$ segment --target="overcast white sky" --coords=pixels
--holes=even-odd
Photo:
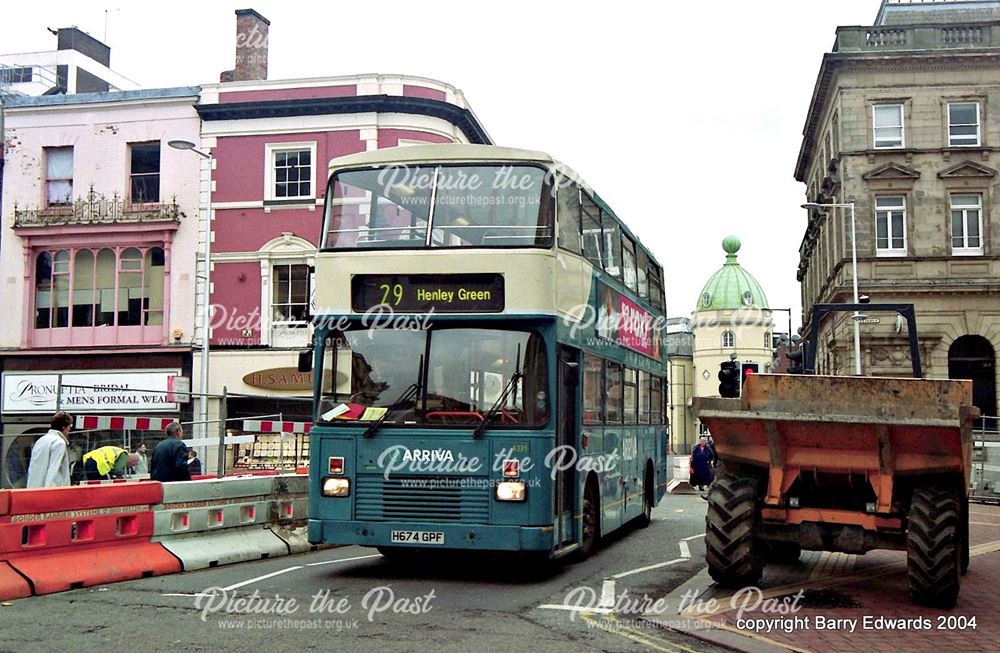
[[[689,315],[704,281],[724,262],[720,241],[731,232],[744,241],[739,261],[761,281],[772,307],[793,307],[795,327],[799,326],[799,289],[795,274],[805,219],[803,186],[792,179],[803,123],[822,55],[831,49],[837,25],[872,25],[880,0],[795,0],[687,2],[614,2],[595,7],[583,2],[366,1],[315,3],[262,0],[236,4],[182,0],[154,3],[77,1],[69,2],[5,3],[0,12],[0,53],[54,50],[55,38],[44,29],[76,25],[101,40],[105,35],[105,9],[112,68],[146,88],[217,82],[219,72],[234,67],[235,9],[252,7],[271,21],[269,79],[379,72],[413,74],[440,79],[461,88],[496,144],[545,150],[577,170],[607,200],[665,267],[669,315]]]

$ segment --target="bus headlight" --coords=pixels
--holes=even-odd
[[[321,489],[322,496],[329,497],[345,497],[350,495],[350,479],[346,478],[338,478],[328,477],[323,479]]]
[[[495,493],[495,497],[498,501],[519,502],[525,501],[526,497],[526,484],[522,481],[504,481],[496,485]]]

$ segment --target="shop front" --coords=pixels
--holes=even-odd
[[[190,353],[145,354],[63,357],[52,356],[12,357],[5,358],[0,389],[0,418],[2,422],[2,468],[0,472],[0,487],[24,487],[32,444],[48,430],[51,417],[58,410],[64,410],[78,418],[85,416],[117,416],[151,418],[153,423],[162,424],[162,419],[191,420],[190,398],[174,390],[184,386],[178,380],[190,376]],[[116,428],[121,420],[99,420],[96,428],[85,428],[79,421],[70,436],[70,461],[72,475],[77,478],[81,472],[79,461],[84,453],[102,446],[111,445],[134,451],[143,443],[149,451],[165,436],[161,429]],[[136,426],[135,420],[124,420],[130,426]]]

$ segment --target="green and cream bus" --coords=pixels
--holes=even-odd
[[[634,520],[644,525],[664,492],[666,481],[665,358],[660,331],[665,310],[662,267],[611,209],[573,172],[544,153],[490,146],[452,144],[392,148],[343,157],[331,161],[320,247],[316,259],[314,348],[302,365],[314,367],[315,403],[311,441],[310,542],[374,546],[388,556],[421,548],[529,551],[557,557],[573,552],[588,554],[600,537]]]

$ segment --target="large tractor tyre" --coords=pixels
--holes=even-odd
[[[755,530],[759,522],[756,482],[752,479],[728,474],[719,474],[708,492],[708,509],[706,519],[706,559],[711,577],[720,585],[734,587],[757,584],[761,578],[764,566],[765,543],[755,540]]]
[[[962,522],[961,535],[962,539],[961,562],[960,570],[962,575],[967,575],[970,562],[969,518],[969,510],[968,497],[963,500],[964,507],[962,514]]]
[[[962,511],[958,491],[935,488],[919,488],[914,490],[908,515],[907,552],[908,589],[912,600],[917,603],[935,607],[950,608],[955,605],[960,587],[963,552]]]
[[[592,553],[600,539],[600,510],[599,494],[596,488],[596,483],[588,482],[585,489],[583,506],[582,523],[582,540],[579,555],[580,559],[588,557]]]
[[[782,542],[769,542],[767,557],[768,561],[780,564],[793,564],[799,561],[801,553],[801,549],[798,543],[780,541]]]
[[[655,487],[654,475],[651,467],[648,467],[645,473],[643,488],[643,511],[636,520],[636,523],[639,528],[645,528],[649,526],[651,522],[651,516],[653,508]]]

